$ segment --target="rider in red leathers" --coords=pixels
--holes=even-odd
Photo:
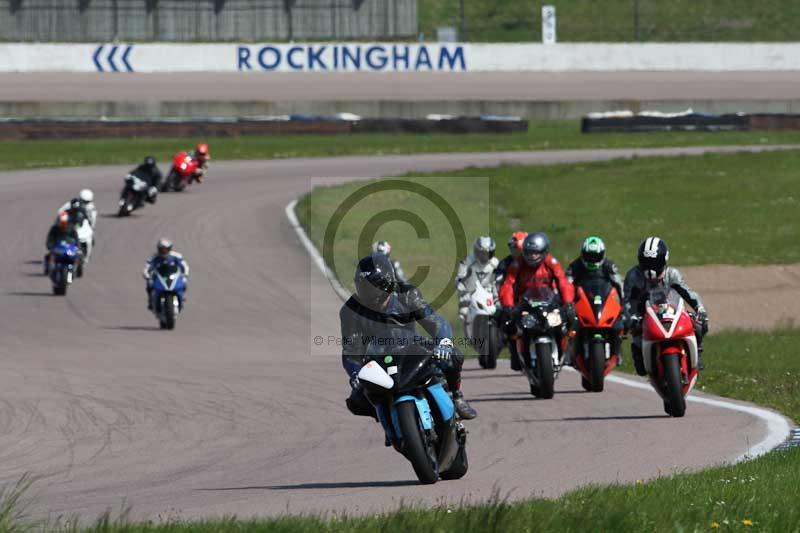
[[[499,291],[499,296],[503,309],[501,313],[501,325],[506,331],[513,330],[514,326],[511,315],[511,311],[518,303],[528,289],[536,287],[549,287],[558,290],[569,322],[574,322],[574,310],[573,305],[575,293],[573,285],[567,280],[565,273],[559,262],[549,252],[549,240],[543,232],[528,234],[523,243],[523,253],[508,269],[502,286]]]

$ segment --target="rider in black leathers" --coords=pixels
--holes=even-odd
[[[129,173],[146,182],[149,186],[146,199],[150,203],[155,203],[163,176],[161,171],[157,166],[155,158],[151,156],[144,157],[144,161]]]
[[[415,286],[397,281],[391,262],[385,254],[374,253],[361,259],[356,270],[355,279],[356,293],[350,297],[340,310],[340,318],[342,337],[342,364],[350,379],[352,391],[346,403],[352,413],[364,416],[375,416],[373,408],[366,398],[358,382],[357,374],[363,363],[362,359],[371,343],[392,342],[391,334],[398,326],[407,329],[416,336],[415,323],[419,324],[432,338],[433,354],[439,361],[460,418],[473,419],[477,413],[469,405],[461,392],[461,370],[464,355],[453,348],[453,329],[448,322],[431,308]]]

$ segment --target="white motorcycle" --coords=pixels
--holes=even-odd
[[[491,369],[496,368],[497,358],[502,346],[499,329],[494,318],[497,310],[497,303],[493,295],[480,284],[476,284],[476,289],[471,295],[464,326],[465,335],[473,344],[479,355],[479,363],[482,368]]]
[[[94,231],[89,219],[84,219],[80,224],[75,227],[78,235],[79,244],[83,254],[83,262],[88,264],[92,253],[94,242]]]

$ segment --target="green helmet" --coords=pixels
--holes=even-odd
[[[581,260],[585,267],[590,271],[598,271],[602,266],[605,259],[605,246],[603,240],[596,236],[589,236],[584,241],[581,248]]]

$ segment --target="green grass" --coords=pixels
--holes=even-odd
[[[466,247],[478,234],[490,233],[498,243],[498,254],[503,254],[508,236],[515,229],[547,230],[554,255],[566,264],[577,256],[582,239],[591,233],[604,237],[609,255],[625,269],[633,264],[640,239],[652,234],[660,235],[671,247],[671,262],[675,265],[800,263],[800,226],[798,219],[800,172],[800,151],[756,154],[712,155],[695,157],[649,158],[575,165],[474,168],[444,174],[438,178],[416,176],[412,179],[439,192],[459,215],[466,232]],[[363,233],[369,219],[384,210],[399,207],[417,214],[430,227],[430,238],[418,238],[404,221],[392,221],[382,226],[376,236],[393,244],[393,256],[401,261],[408,275],[428,265],[431,273],[420,286],[431,301],[450,283],[457,254],[451,225],[433,204],[407,191],[388,191],[372,195],[345,216],[334,241],[335,272],[345,285],[350,287],[355,260],[366,252],[370,232]],[[364,182],[315,189],[298,203],[298,215],[316,246],[320,246],[330,218],[345,197],[364,186]],[[456,301],[454,296],[440,309],[449,320],[456,321]]]
[[[742,0],[718,0],[701,2],[690,0],[639,0],[639,40],[652,42],[661,41],[740,41],[745,42],[768,41],[800,41],[800,5],[787,0],[763,0],[755,3]],[[541,5],[550,4],[556,7],[558,40],[564,42],[614,42],[635,40],[633,0],[549,0],[545,2],[532,2],[528,0],[464,0],[466,32],[462,37],[470,41],[505,42],[522,41],[541,41]],[[460,28],[459,0],[424,0],[419,3],[419,25],[427,40],[436,39],[436,27],[447,25]]]
[[[358,155],[382,155],[422,153],[568,149],[583,148],[617,148],[751,144],[800,144],[800,131],[708,132],[664,132],[641,135],[620,133],[581,135],[578,121],[530,121],[528,132],[516,134],[356,134],[348,135],[294,135],[219,137],[209,140],[213,159],[250,159]],[[148,154],[156,156],[159,161],[167,161],[176,151],[193,146],[197,139],[151,138],[95,139],[6,141],[0,143],[0,170],[26,168],[78,166],[106,164],[133,164]]]

